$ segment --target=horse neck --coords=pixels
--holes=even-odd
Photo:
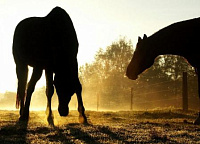
[[[147,46],[148,44],[151,48],[149,49],[151,50],[150,54],[152,54],[154,58],[155,58],[160,55],[168,55],[166,54],[173,55],[183,55],[180,52],[179,48],[175,43],[171,42],[170,41],[174,38],[172,37],[167,36],[167,34],[162,34],[164,35],[157,33],[159,34],[155,34],[151,36],[147,39]]]

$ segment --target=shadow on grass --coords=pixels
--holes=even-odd
[[[27,126],[27,122],[16,122],[18,123],[9,124],[4,126],[0,128],[0,143],[4,143],[8,144],[10,143],[15,144],[15,143],[17,144],[22,143],[20,144],[28,143],[26,142]]]
[[[67,124],[63,130],[63,132],[67,130],[70,131],[70,136],[74,138],[73,142],[74,142],[75,144],[76,140],[82,143],[94,144],[105,143],[123,143],[127,143],[126,138],[123,138],[125,137],[119,135],[111,130],[108,126],[98,125],[87,124],[85,125],[77,123],[73,123],[71,124]]]
[[[17,123],[8,124],[4,126],[0,127],[0,143],[11,144],[18,144],[35,143],[47,143],[51,142],[56,143],[56,142],[61,143],[59,142],[66,143],[74,143],[70,141],[70,136],[67,136],[62,129],[59,129],[55,127],[44,127],[44,126],[32,128],[26,128],[28,127],[28,123],[23,122],[15,122]]]
[[[95,137],[91,135],[92,131],[88,131],[86,130],[88,126],[90,130],[92,126],[93,125],[87,124],[71,123],[72,124],[67,124],[63,130],[65,134],[66,132],[65,133],[66,129],[68,132],[68,136],[72,137],[73,140],[72,140],[74,144],[76,141],[92,144],[98,144],[100,143],[96,140],[99,140]]]
[[[91,124],[85,125],[77,123],[73,123],[64,125],[59,127],[45,127],[45,126],[30,128],[26,126],[28,125],[22,124],[24,125],[18,123],[14,124],[9,124],[0,128],[0,143],[5,143],[10,144],[8,143],[16,144],[21,143],[19,144],[30,143],[66,143],[70,144],[79,143],[96,144],[103,143],[136,143],[138,142],[137,137],[139,136],[135,135],[128,135],[124,133],[126,129],[121,129],[100,125],[93,125]],[[165,136],[157,134],[157,132],[154,132],[149,140],[144,140],[144,142],[169,142],[173,142],[170,140]],[[143,143],[143,140],[139,141]]]

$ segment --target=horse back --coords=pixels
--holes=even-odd
[[[35,17],[31,17],[33,18],[29,18],[25,19],[18,24],[15,30],[13,42],[13,53],[15,61],[16,62],[21,61],[25,62],[29,65],[34,65],[35,61],[44,61],[50,59],[48,58],[51,54],[51,50],[49,46],[51,41],[48,33],[47,27],[45,27],[45,24],[43,18]]]
[[[33,17],[22,20],[17,26],[15,30],[13,44],[13,52],[14,58],[16,63],[22,62],[27,63],[25,64],[35,67],[33,66],[39,65],[44,68],[48,66],[52,67],[52,66],[58,58],[63,57],[72,57],[76,58],[76,57],[78,50],[78,42],[77,38],[76,33],[71,20],[70,17],[67,17],[67,24],[61,23],[61,21],[55,21],[48,15],[45,17]]]
[[[190,64],[195,67],[197,67],[198,63],[200,60],[199,54],[200,46],[200,36],[199,38],[200,30],[200,18],[196,18],[194,19],[188,20],[175,23],[164,28],[160,30],[151,36],[150,37],[150,41],[152,41],[156,46],[159,50],[157,51],[160,51],[160,54],[170,54],[179,55],[185,57]]]
[[[200,47],[200,35],[199,37],[200,31],[200,18],[197,18],[193,19],[181,22],[176,25],[180,24],[179,25],[179,29],[177,31],[177,38],[179,45],[177,44],[176,46],[179,48],[176,48],[180,51],[180,55],[186,58],[189,63],[193,66],[195,67],[199,67],[200,65],[199,61],[200,61],[199,53]],[[180,44],[180,48],[179,46]]]

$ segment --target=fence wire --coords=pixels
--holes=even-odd
[[[144,109],[160,107],[170,107],[168,106],[180,107],[182,99],[181,94],[180,86],[178,87],[176,86],[176,82],[174,81],[162,81],[164,82],[159,82],[157,83],[144,85],[137,87],[131,88],[131,110],[137,108],[135,109],[140,108]]]

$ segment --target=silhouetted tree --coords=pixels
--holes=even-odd
[[[105,51],[101,48],[100,48],[95,57],[95,61],[91,64],[86,64],[80,68],[80,75],[83,85],[85,89],[86,95],[91,95],[87,97],[94,96],[95,101],[98,94],[100,96],[100,100],[101,106],[105,107],[103,108],[108,108],[115,105],[116,106],[123,107],[119,105],[121,104],[130,100],[131,99],[125,98],[130,96],[130,88],[134,82],[125,77],[125,72],[128,64],[131,58],[133,51],[133,49],[131,41],[126,41],[125,37],[118,40],[120,41],[113,42],[110,46],[107,47]]]

